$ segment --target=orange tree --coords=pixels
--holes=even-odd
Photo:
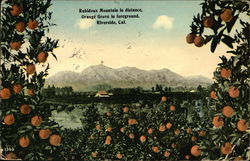
[[[51,4],[50,0],[46,1],[38,0],[7,0],[3,5],[1,9],[1,88],[0,93],[1,101],[0,105],[1,109],[1,122],[0,126],[1,130],[1,143],[6,159],[13,159],[20,158],[26,160],[48,160],[56,151],[56,147],[61,144],[60,127],[54,121],[50,121],[49,118],[51,114],[49,107],[44,105],[44,99],[41,97],[40,90],[44,86],[45,78],[48,74],[49,65],[46,62],[48,56],[53,55],[53,49],[57,47],[58,41],[45,36],[46,31],[49,31],[49,27],[54,24],[49,23],[52,13],[47,11],[47,10]],[[42,69],[45,69],[38,73],[36,69],[38,66]]]
[[[211,52],[215,51],[218,44],[223,43],[231,49],[227,54],[231,54],[229,59],[225,56],[219,57],[222,61],[215,70],[214,75],[215,82],[213,83],[210,95],[212,101],[210,108],[213,116],[209,122],[210,128],[206,130],[209,132],[203,139],[197,142],[197,145],[191,148],[191,153],[195,156],[207,159],[233,159],[237,160],[242,159],[249,159],[249,130],[249,115],[250,111],[249,106],[249,56],[250,26],[245,18],[249,19],[250,11],[248,2],[236,0],[234,1],[221,1],[205,0],[202,4],[202,13],[194,17],[191,27],[191,33],[186,36],[187,43],[194,43],[195,46],[200,47],[210,42]],[[207,30],[213,31],[211,35],[207,35]]]

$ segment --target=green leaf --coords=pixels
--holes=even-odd
[[[234,16],[230,22],[226,23],[226,27],[229,34],[231,31],[231,30],[235,23],[238,18],[239,14],[235,15],[237,16]]]

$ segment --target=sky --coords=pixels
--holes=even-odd
[[[54,1],[50,9],[53,13],[52,20],[57,26],[52,27],[48,36],[59,40],[59,47],[54,50],[58,58],[57,62],[52,56],[49,56],[48,61],[50,64],[50,76],[60,71],[69,70],[79,72],[91,65],[99,65],[102,60],[104,65],[114,68],[118,68],[126,66],[135,67],[146,70],[167,68],[183,76],[203,75],[212,78],[214,70],[220,61],[218,56],[226,54],[228,48],[220,44],[215,53],[210,53],[210,45],[208,45],[198,48],[191,44],[186,43],[186,36],[190,31],[189,27],[192,22],[192,17],[201,11],[200,1]],[[96,14],[107,15],[111,13],[92,13],[92,14],[79,13],[79,9],[99,9],[101,8],[107,9],[114,8],[120,8],[124,9],[128,8],[141,9],[143,12],[138,13],[141,18],[127,19],[126,24],[114,25],[97,25],[95,20],[81,18],[82,15],[92,15]],[[112,13],[113,14],[138,14],[134,13]],[[76,57],[73,53],[77,53]],[[110,19],[102,19],[105,20],[112,20]]]

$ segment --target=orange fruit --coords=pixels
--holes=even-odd
[[[8,88],[4,88],[0,91],[0,95],[1,99],[9,99],[11,97],[11,93],[9,89]]]
[[[190,155],[185,155],[185,159],[189,160],[190,159]]]
[[[129,136],[130,139],[134,139],[134,137],[135,137],[133,133],[130,133]]]
[[[198,132],[199,136],[205,136],[206,134],[206,132],[202,130],[203,131],[200,131]]]
[[[35,65],[33,64],[29,64],[31,65],[27,65],[26,68],[26,72],[29,74],[34,74],[36,71]]]
[[[230,97],[233,98],[237,98],[239,96],[240,92],[238,88],[234,87],[230,87],[228,92]]]
[[[212,17],[206,17],[203,22],[203,26],[209,28],[213,27],[215,22],[214,18]]]
[[[20,48],[22,44],[21,42],[11,42],[10,45],[11,49],[16,50],[20,49]]]
[[[11,15],[14,16],[19,16],[22,12],[22,8],[20,7],[21,6],[13,5],[11,10],[10,11]]]
[[[218,116],[216,116],[214,117],[212,122],[215,127],[218,128],[224,125],[224,123],[223,119]]]
[[[172,143],[171,146],[172,148],[176,148],[176,144],[174,143]]]
[[[45,139],[49,138],[49,137],[51,134],[51,130],[49,129],[43,129],[39,130],[39,136],[41,139]]]
[[[186,36],[186,41],[189,45],[190,44],[194,43],[194,40],[196,36],[195,34],[191,34],[191,33]]]
[[[222,68],[220,72],[220,76],[223,78],[228,79],[226,78],[230,78],[231,74],[231,70],[223,68]]]
[[[106,131],[111,132],[112,131],[112,127],[111,126],[107,128]]]
[[[124,128],[120,128],[120,130],[123,134],[124,132]]]
[[[197,157],[201,155],[201,150],[200,150],[198,145],[194,145],[191,149],[191,154],[196,157]]]
[[[55,146],[59,146],[61,143],[61,136],[56,134],[54,134],[50,136],[49,141],[51,145]]]
[[[124,113],[126,113],[130,110],[129,109],[128,107],[124,107],[123,110]]]
[[[122,159],[122,157],[123,157],[121,153],[117,153],[116,156],[118,159]]]
[[[149,128],[147,132],[149,133],[147,134],[152,134],[153,133],[153,129],[151,128]]]
[[[8,152],[5,156],[5,159],[8,160],[13,160],[17,159],[17,158],[16,154],[12,152]]]
[[[157,153],[158,151],[159,153],[159,148],[155,146],[154,147],[153,145],[152,150]]]
[[[228,142],[224,143],[221,147],[221,153],[224,154],[228,154],[232,153],[232,144]]]
[[[234,161],[238,161],[245,160],[240,156],[236,157],[235,156]]]
[[[202,47],[204,44],[204,38],[201,36],[196,36],[194,40],[194,43],[196,47]]]
[[[32,20],[30,19],[28,23],[28,28],[33,30],[37,28],[38,26],[38,21],[34,20]]]
[[[173,105],[171,105],[170,108],[171,111],[175,111],[175,106]]]
[[[191,139],[192,141],[196,141],[198,139],[194,136],[192,136]]]
[[[31,89],[28,89],[27,92],[27,94],[31,96],[35,95],[35,90]]]
[[[29,105],[28,104],[24,104],[20,106],[20,111],[22,114],[26,114],[25,115],[30,113],[31,111],[31,109]]]
[[[247,120],[242,119],[238,121],[237,124],[237,129],[240,131],[246,131],[247,130],[249,126],[249,122],[245,121]]]
[[[192,133],[192,129],[191,128],[187,128],[186,131],[188,134]]]
[[[19,32],[23,32],[25,29],[25,23],[23,22],[18,22],[15,27],[15,29]]]
[[[164,155],[166,158],[170,156],[170,152],[166,151],[165,150]]]
[[[181,132],[179,131],[181,130],[177,129],[173,132],[177,135]]]
[[[31,124],[34,126],[40,126],[42,122],[42,118],[40,116],[36,115],[37,116],[33,116],[31,119]]]
[[[129,125],[132,125],[137,124],[137,120],[135,119],[129,119],[128,122]]]
[[[164,96],[162,98],[161,96],[161,101],[164,102],[168,99]]]
[[[48,57],[47,53],[43,52],[41,52],[37,55],[37,59],[39,63],[45,63],[47,61],[47,57]]]
[[[15,120],[14,115],[13,114],[9,114],[4,117],[4,122],[6,125],[10,125],[14,124]]]
[[[111,112],[107,112],[106,114],[107,116],[111,116],[113,114]]]
[[[140,139],[141,143],[142,143],[146,141],[146,137],[142,135],[141,137],[140,135]]]
[[[96,152],[92,152],[91,155],[93,158],[96,158],[98,153]]]
[[[221,14],[220,15],[221,20],[225,22],[230,22],[232,19],[233,18],[232,11],[231,9],[223,9]]]
[[[230,106],[225,106],[222,111],[222,114],[226,117],[231,117],[234,113],[234,109]]]
[[[23,89],[22,85],[18,84],[16,84],[13,86],[13,90],[15,94],[19,94],[22,90]]]
[[[217,99],[217,96],[215,91],[211,91],[210,93],[210,97],[213,99]]]
[[[111,141],[111,136],[107,136],[106,139],[107,140]]]
[[[30,140],[26,135],[24,138],[24,136],[20,138],[19,141],[19,145],[24,148],[29,146],[30,142]]]
[[[166,129],[165,125],[160,125],[159,130],[160,131],[162,132],[166,130]]]
[[[98,124],[97,126],[96,124],[96,129],[99,130],[101,130],[101,126]]]
[[[167,123],[166,126],[167,129],[169,129],[173,126],[172,125],[171,123]]]

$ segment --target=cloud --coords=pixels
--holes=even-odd
[[[87,29],[94,26],[95,24],[95,20],[91,19],[81,19],[77,21],[76,26],[80,28],[81,29]]]
[[[172,29],[173,25],[174,18],[172,17],[170,17],[166,15],[161,15],[160,17],[159,15],[153,25],[153,28],[157,29],[156,28]]]

